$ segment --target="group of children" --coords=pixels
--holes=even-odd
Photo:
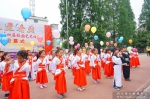
[[[46,56],[44,49],[41,52],[40,50],[37,57],[35,52],[26,51],[28,52],[22,50],[17,53],[17,60],[12,60],[11,57],[10,53],[5,52],[0,52],[1,63],[0,64],[0,78],[2,86],[2,90],[5,91],[5,97],[9,99],[30,99],[30,93],[28,80],[36,80],[36,83],[39,83],[41,89],[46,88],[46,83],[48,83],[47,71],[51,72],[54,76],[55,84],[55,89],[58,93],[58,97],[62,99],[66,97],[65,93],[67,92],[67,87],[65,75],[65,69],[68,68],[72,70],[72,74],[74,77],[74,81],[73,83],[77,86],[78,86],[77,90],[81,91],[86,89],[83,87],[87,85],[86,75],[88,75],[92,72],[92,77],[94,81],[94,84],[98,84],[100,79],[101,79],[101,69],[103,69],[105,74],[107,78],[111,78],[114,77],[114,89],[118,89],[123,87],[121,80],[122,63],[120,55],[121,55],[122,51],[117,49],[117,48],[102,50],[101,54],[99,57],[98,51],[99,50],[95,48],[93,49],[87,49],[86,52],[82,52],[82,49],[78,48],[75,48],[73,54],[69,51],[65,54],[63,50],[59,48],[58,47],[54,57],[53,58],[49,50]],[[138,57],[138,53],[136,52],[131,52],[130,57],[130,64],[132,64],[132,66],[139,66],[140,64]]]

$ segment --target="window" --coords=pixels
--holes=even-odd
[[[38,23],[38,19],[34,19],[34,23]]]

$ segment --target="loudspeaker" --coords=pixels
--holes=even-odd
[[[101,51],[100,50],[101,48],[99,43],[94,43],[94,48],[97,48],[98,49],[98,53],[99,55]]]

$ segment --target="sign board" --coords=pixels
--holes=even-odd
[[[46,47],[45,41],[46,43],[46,40],[51,40],[52,42],[51,27],[47,25],[38,24],[34,23],[30,23],[14,20],[2,18],[0,18],[0,34],[2,33],[6,33],[7,36],[9,40],[9,43],[5,46],[4,47],[1,43],[1,50],[9,52],[16,52],[21,49],[28,50],[30,50],[36,52],[40,49],[45,49],[45,47],[49,48],[50,51],[52,49],[52,44],[50,45],[51,47],[47,46]],[[32,41],[34,41],[34,46],[33,46],[29,43]],[[42,37],[42,41],[40,42],[39,38],[37,37],[41,36]],[[46,36],[46,39],[45,38]]]

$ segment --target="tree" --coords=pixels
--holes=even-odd
[[[146,46],[150,45],[150,33],[147,31],[139,31],[137,37],[138,42],[137,43],[137,47],[141,48],[145,48]]]
[[[128,41],[130,39],[132,39],[135,34],[136,24],[134,20],[134,14],[131,8],[129,0],[120,0],[119,2],[118,0],[119,6],[119,15],[118,24],[117,28],[118,26],[117,33],[118,31],[118,36],[123,36],[124,38],[123,43],[128,45],[129,44]]]
[[[146,25],[147,27],[147,31],[150,31],[150,5],[149,7],[150,3],[150,0],[144,0],[144,3],[142,7],[142,11],[139,18],[139,26]]]
[[[131,39],[135,33],[135,28],[134,15],[132,10],[130,4],[129,0],[68,0],[68,22],[69,36],[73,36],[75,44],[80,43],[82,47],[86,41],[86,43],[89,43],[91,41],[99,43],[100,40],[106,42],[107,41],[113,40],[116,42],[119,37],[122,36],[126,39],[124,41],[123,43],[127,44],[129,39]],[[66,38],[67,23],[66,18],[66,0],[61,0],[59,7],[60,8],[61,16],[62,20],[61,21],[62,26],[61,35],[65,40]],[[84,26],[88,23],[91,27],[94,26],[97,28],[97,32],[94,34],[90,33],[92,32],[90,31],[86,33],[84,30]],[[112,34],[111,38],[106,38],[106,32],[111,32]],[[95,41],[94,41],[93,36],[98,34],[99,40]]]
[[[144,48],[149,45],[150,45],[150,6],[149,6],[150,4],[150,0],[144,0],[144,4],[143,4],[141,13],[139,19],[139,25],[141,29],[139,29],[138,34],[138,45],[136,46],[143,48]]]

